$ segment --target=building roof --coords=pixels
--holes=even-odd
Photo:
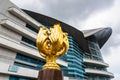
[[[112,33],[112,29],[109,27],[105,28],[101,28],[95,29],[85,30],[81,31],[83,32],[85,38],[86,38],[93,35],[95,36],[97,40],[100,47],[101,49],[102,47],[106,42],[109,38]]]
[[[100,48],[103,46],[110,36],[112,32],[111,28],[104,28],[94,29],[81,31],[63,22],[47,16],[34,12],[26,10],[22,10],[25,12],[30,16],[39,22],[44,23],[42,24],[47,24],[52,26],[53,25],[56,23],[60,23],[63,31],[66,32],[73,37],[74,40],[78,43],[80,48],[89,53],[90,53],[88,45],[88,42],[85,38],[90,36],[93,35],[97,38],[99,46],[100,46]]]

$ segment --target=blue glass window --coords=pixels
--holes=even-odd
[[[28,24],[26,24],[26,27],[35,32],[38,33],[39,30],[38,30],[32,26]]]
[[[32,58],[28,56],[23,55],[19,53],[17,53],[16,60],[20,60],[25,62],[35,64],[37,66],[33,66],[21,63],[17,62],[14,63],[14,65],[15,65],[27,68],[38,70],[42,69],[41,68],[45,63],[45,61],[40,60]]]
[[[23,41],[33,46],[36,46],[36,42],[33,41],[23,36],[22,37],[22,41]]]
[[[21,77],[14,76],[10,76],[9,79],[10,80],[36,80],[38,79],[33,79]]]
[[[18,71],[18,66],[12,65],[10,65],[8,71],[17,73]]]
[[[83,62],[83,56],[84,52],[79,48],[77,43],[75,42],[71,36],[69,36],[69,46],[70,44],[69,49],[67,53],[67,54],[60,58],[66,61],[67,63],[68,61],[68,67],[63,69],[65,70],[67,74],[65,74],[69,77],[71,77],[75,79],[83,80],[85,76],[83,75],[85,74]]]

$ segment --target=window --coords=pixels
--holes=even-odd
[[[21,77],[14,76],[10,76],[9,79],[10,80],[36,80],[38,79],[33,79]]]
[[[97,51],[96,50],[91,48],[91,50],[90,48],[91,54],[96,55],[97,55]]]
[[[32,26],[28,24],[26,24],[26,27],[35,32],[38,33],[39,30],[38,30]]]
[[[26,68],[38,70],[40,70],[36,68],[38,67],[35,67],[28,65],[17,62],[15,62],[14,65]]]
[[[41,68],[45,63],[45,61],[40,60],[32,58],[28,56],[23,55],[19,53],[17,53],[16,60],[18,60],[23,61],[28,63],[35,64],[37,66],[33,66],[28,64],[16,62],[13,64],[15,65],[23,67],[37,70],[41,69]]]
[[[67,53],[67,57],[66,55],[67,59],[68,65],[68,76],[74,78],[74,79],[78,79],[79,77],[80,80],[84,79],[84,74],[85,72],[83,68],[83,56],[84,52],[80,49],[77,43],[73,40],[71,36],[67,37],[69,38],[69,45],[70,45],[69,49]]]
[[[36,42],[33,41],[23,36],[22,38],[22,42],[23,41],[33,46],[36,46]]]

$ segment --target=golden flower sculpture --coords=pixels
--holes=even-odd
[[[42,69],[56,69],[60,70],[60,68],[56,63],[57,56],[58,57],[64,54],[65,54],[66,50],[67,51],[69,47],[68,35],[67,37],[68,34],[63,32],[60,26],[60,24],[54,24],[53,28],[47,29],[49,28],[41,27],[40,28],[37,38],[37,45],[40,55],[44,57],[46,59],[46,63],[43,67]]]

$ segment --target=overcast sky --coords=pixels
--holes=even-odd
[[[111,27],[113,31],[113,32],[109,40],[108,41],[101,50],[103,55],[104,60],[108,63],[110,67],[109,66],[108,71],[114,73],[115,78],[111,80],[120,80],[120,0],[10,0],[14,3],[19,7],[25,9],[35,11],[35,12],[43,14],[54,18],[62,21],[73,26],[78,29],[81,30],[96,28],[105,27]]]

